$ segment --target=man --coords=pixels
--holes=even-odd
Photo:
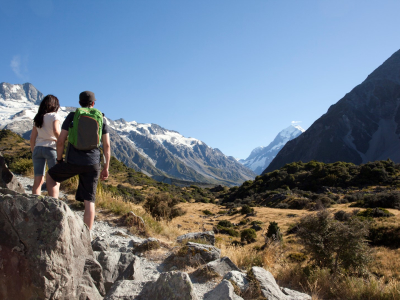
[[[100,166],[101,154],[98,147],[91,150],[78,150],[70,143],[68,143],[66,158],[66,162],[63,161],[63,155],[65,143],[68,137],[70,126],[72,129],[75,112],[71,112],[66,118],[62,125],[62,129],[60,135],[57,140],[57,164],[49,170],[46,176],[46,184],[49,195],[58,199],[59,192],[57,182],[61,182],[79,174],[79,183],[75,198],[79,201],[84,202],[85,209],[84,214],[84,222],[88,227],[92,231],[94,221],[95,211],[95,202],[96,192],[99,175],[101,180],[107,179],[109,175],[109,166],[111,153],[110,146],[110,140],[107,126],[103,117],[103,122],[101,139],[103,144],[103,150],[105,158],[105,163],[102,171]],[[93,108],[96,100],[93,92],[85,91],[79,95],[79,103],[82,108]]]

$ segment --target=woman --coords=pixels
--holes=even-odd
[[[59,108],[59,100],[54,95],[47,95],[40,104],[38,112],[34,118],[34,124],[30,140],[30,143],[34,168],[34,182],[32,192],[32,194],[41,195],[41,187],[44,181],[45,168],[46,160],[49,169],[55,165],[57,156],[56,151],[56,142],[61,130],[60,126],[60,122],[57,117],[57,112]]]

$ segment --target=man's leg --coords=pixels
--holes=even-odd
[[[53,197],[58,199],[59,195],[59,184],[54,180],[52,178],[47,171],[46,178],[46,185],[49,196]]]
[[[88,226],[89,230],[92,230],[94,221],[95,213],[95,204],[96,203],[85,200],[84,201],[85,208],[84,215],[84,223]]]

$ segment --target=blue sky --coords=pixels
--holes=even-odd
[[[1,51],[0,60],[0,82],[19,83],[30,82],[43,93],[56,95],[64,106],[77,106],[79,92],[92,89],[98,99],[96,106],[110,118],[156,124],[179,132],[185,136],[197,138],[229,155],[245,159],[255,147],[268,145],[280,130],[289,126],[292,121],[301,121],[300,125],[306,129],[317,119],[391,55],[400,48],[400,1],[338,0],[301,1],[249,0],[157,0],[102,1],[0,0]]]

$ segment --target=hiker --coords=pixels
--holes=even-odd
[[[48,171],[46,178],[47,189],[50,196],[57,198],[60,192],[56,184],[79,174],[79,183],[75,198],[78,201],[84,202],[84,222],[92,231],[94,221],[95,211],[95,202],[96,192],[99,175],[101,180],[107,179],[109,175],[110,151],[110,140],[108,131],[108,127],[102,113],[98,110],[93,108],[96,100],[93,92],[85,91],[79,95],[79,103],[81,107],[68,115],[62,125],[61,133],[57,141],[57,164]],[[105,160],[102,171],[101,166],[100,140],[102,141]],[[65,162],[63,158],[64,144],[68,139],[68,143]]]
[[[34,169],[34,181],[32,190],[32,194],[39,195],[41,194],[41,189],[44,179],[46,160],[49,169],[53,167],[56,163],[56,159],[57,155],[56,150],[56,143],[60,133],[60,121],[58,117],[57,112],[60,106],[58,98],[52,95],[46,95],[41,102],[37,113],[33,120],[34,123],[30,139],[30,144]]]

